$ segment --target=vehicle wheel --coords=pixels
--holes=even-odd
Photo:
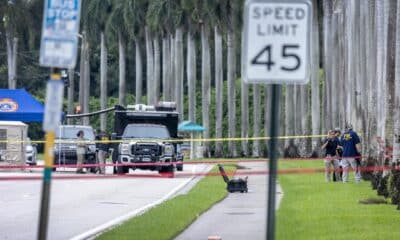
[[[169,176],[167,177],[174,177],[175,172],[175,168],[174,165],[170,165],[168,166],[162,167],[159,171],[160,174],[165,174]]]
[[[129,172],[129,168],[125,166],[118,166],[116,167],[117,169],[117,174],[125,174]]]
[[[183,171],[183,164],[179,165],[177,165],[176,168],[177,171]]]

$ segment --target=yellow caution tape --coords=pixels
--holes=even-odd
[[[211,138],[207,139],[201,138],[192,139],[188,138],[184,139],[178,139],[162,140],[164,142],[192,142],[190,141],[197,142],[214,142],[237,141],[253,141],[270,140],[272,137],[235,137],[231,138]],[[74,140],[55,140],[55,144],[66,143],[120,143],[128,140],[100,140],[90,141],[86,140],[82,141]],[[276,138],[282,140],[295,139],[318,138],[326,137],[326,134],[320,135],[286,136],[279,136]],[[33,143],[42,144],[46,142],[45,140],[33,140],[29,141],[19,140],[0,140],[0,143]],[[134,139],[139,141],[154,142],[159,142],[160,140],[154,139]]]

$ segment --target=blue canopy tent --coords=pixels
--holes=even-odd
[[[200,147],[200,152],[202,152],[202,150],[201,146],[197,146],[194,140],[194,135],[195,133],[198,137],[199,136],[201,132],[205,131],[205,128],[202,126],[190,121],[182,121],[178,126],[178,131],[183,132],[189,132],[190,134],[191,139],[190,144],[190,159],[194,159],[196,157],[202,157],[202,154],[195,154],[195,150],[196,150]]]
[[[24,89],[0,89],[0,121],[11,121],[34,122],[42,122],[44,114],[44,108],[43,104],[38,101]]]
[[[202,132],[206,129],[203,127],[202,126],[190,121],[184,121],[180,123],[178,127],[178,131],[185,132]]]

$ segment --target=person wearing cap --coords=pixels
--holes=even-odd
[[[102,130],[98,136],[96,136],[98,152],[98,161],[99,165],[96,172],[98,172],[101,174],[105,174],[105,166],[107,157],[109,149],[109,141],[110,139],[108,135],[103,131]]]
[[[326,182],[329,182],[331,178],[331,165],[333,165],[334,171],[334,175],[336,176],[336,180],[340,178],[339,171],[339,162],[337,158],[337,153],[336,151],[339,144],[339,142],[335,135],[335,133],[333,130],[329,130],[328,133],[327,137],[324,142],[324,143],[321,147],[321,149],[325,149],[326,153],[325,154],[326,157],[324,161],[325,169],[325,178]]]
[[[358,156],[360,156],[361,148],[361,142],[359,137],[355,131],[354,132],[351,124],[346,124],[346,130],[342,136],[340,141],[340,145],[343,151],[342,156],[341,164],[343,168],[343,174],[342,179],[344,183],[348,182],[349,168],[350,166],[354,170],[355,174],[355,180],[357,183],[361,181],[361,174],[358,167],[357,160]]]
[[[77,149],[76,147],[77,155],[77,163],[78,167],[77,168],[76,173],[84,173],[82,166],[82,165],[85,161],[85,155],[87,146],[86,145],[84,137],[84,132],[83,130],[79,130],[77,134]]]

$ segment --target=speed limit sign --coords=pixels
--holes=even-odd
[[[312,11],[312,6],[309,0],[247,0],[244,9],[244,29],[242,55],[242,78],[246,83],[305,84],[309,81],[310,67],[310,43]]]

